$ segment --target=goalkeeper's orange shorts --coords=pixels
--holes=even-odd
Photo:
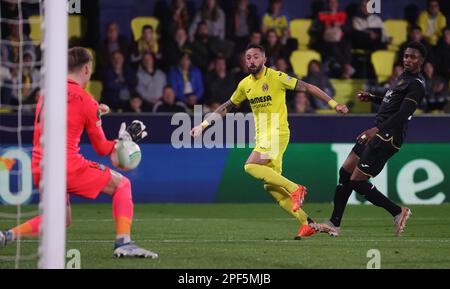
[[[67,189],[67,193],[76,195],[83,198],[92,199],[96,199],[99,194],[105,187],[109,182],[111,178],[111,173],[110,168],[101,164],[91,161],[87,161],[83,166],[75,171],[70,173],[66,175]],[[40,169],[33,168],[33,176],[34,182],[37,188],[41,178],[41,173]],[[72,165],[68,164],[66,165],[69,167]]]

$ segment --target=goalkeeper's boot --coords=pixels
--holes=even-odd
[[[403,207],[401,213],[394,217],[395,233],[396,236],[401,236],[401,235],[403,232],[406,225],[406,222],[407,220],[410,216],[412,214],[410,209],[405,207]]]
[[[298,189],[291,193],[293,203],[292,208],[293,211],[295,212],[299,210],[302,206],[304,202],[305,197],[307,193],[307,188],[301,185],[298,185]]]
[[[14,233],[11,231],[0,231],[0,247],[4,247],[10,243],[14,241]]]
[[[312,224],[307,224],[309,225],[301,225],[299,229],[298,235],[293,239],[297,240],[301,240],[302,238],[309,237],[317,233],[317,231],[310,226]]]
[[[114,252],[114,256],[120,258],[125,257],[146,258],[156,259],[159,257],[157,253],[141,248],[134,244],[134,242],[129,242],[115,247]]]
[[[340,227],[335,226],[331,221],[327,221],[324,223],[314,223],[310,224],[311,227],[317,231],[323,233],[327,233],[331,236],[336,237],[339,235],[340,231]]]

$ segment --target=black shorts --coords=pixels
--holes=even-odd
[[[379,174],[383,169],[388,160],[399,150],[399,147],[395,146],[392,141],[392,138],[388,139],[383,139],[377,135],[372,138],[366,145],[356,143],[352,150],[356,155],[360,158],[357,166],[359,170],[368,176],[373,178]]]

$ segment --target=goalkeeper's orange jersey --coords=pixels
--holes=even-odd
[[[102,156],[110,154],[113,149],[115,142],[107,140],[103,131],[101,124],[101,117],[98,104],[93,97],[86,92],[79,84],[68,78],[67,85],[67,140],[66,144],[67,154],[67,173],[75,172],[80,169],[89,165],[90,162],[79,153],[80,149],[79,144],[82,133],[86,129],[90,140],[96,152]],[[42,109],[42,97],[40,97],[37,105],[34,128],[34,133],[32,157],[32,162],[33,172],[40,173],[40,168],[39,164],[42,158],[42,151],[40,141],[42,131],[41,122],[43,118]]]

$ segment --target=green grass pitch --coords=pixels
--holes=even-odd
[[[285,213],[275,204],[139,204],[135,206],[135,218],[133,230],[133,237],[137,244],[160,253],[160,260],[136,259],[115,259],[112,255],[114,224],[111,218],[111,204],[91,205],[72,205],[73,222],[68,231],[67,249],[78,249],[81,254],[81,268],[366,268],[368,260],[367,253],[369,249],[378,249],[381,254],[381,268],[450,268],[450,204],[435,206],[411,206],[413,214],[402,237],[398,238],[393,235],[393,220],[383,209],[369,205],[359,206],[349,206],[344,217],[341,235],[337,239],[324,234],[317,234],[309,238],[297,241],[293,240],[298,228],[298,223]],[[332,204],[305,204],[304,209],[318,221],[322,221],[331,214]],[[11,245],[5,248],[0,248],[0,268],[14,268],[14,261],[5,261],[5,257],[13,258],[16,251],[16,245]],[[36,240],[27,240],[21,243],[21,255],[26,256],[36,254],[38,244]],[[19,262],[19,268],[36,268],[36,259]],[[14,224],[13,220],[0,219],[0,228],[4,229]],[[12,212],[16,209],[2,206],[0,212]],[[22,207],[23,211],[35,210],[34,206]]]

